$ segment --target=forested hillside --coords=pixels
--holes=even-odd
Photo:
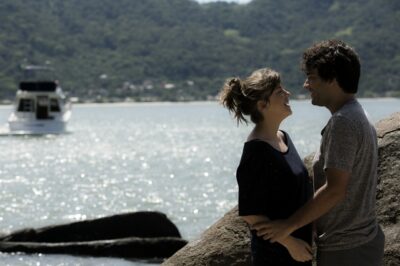
[[[33,1],[19,0],[1,0],[0,5],[0,99],[12,99],[18,82],[23,76],[20,65],[48,65],[56,69],[54,74],[71,96],[76,96],[82,99],[102,101],[130,99],[135,100],[202,100],[214,97],[225,79],[231,76],[245,76],[254,69],[267,66],[282,72],[285,86],[295,94],[303,93],[302,85],[304,77],[299,67],[302,51],[316,41],[329,38],[338,38],[348,42],[357,49],[362,61],[362,75],[360,93],[365,96],[400,95],[400,35],[398,31],[400,24],[400,0],[279,0],[254,0],[246,6],[220,2],[201,5],[191,0],[37,0]]]

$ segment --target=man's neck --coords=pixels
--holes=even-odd
[[[332,102],[329,106],[325,106],[330,110],[331,114],[333,114],[339,110],[347,103],[355,99],[355,94],[351,94],[345,93],[343,94],[341,94],[339,98],[338,96],[337,99],[333,101]]]

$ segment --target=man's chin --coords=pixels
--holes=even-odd
[[[312,105],[319,106],[323,106],[323,104],[322,104],[315,99],[312,98],[311,101]]]

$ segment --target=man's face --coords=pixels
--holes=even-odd
[[[332,99],[332,82],[330,81],[324,81],[319,75],[317,69],[312,69],[306,73],[307,76],[303,86],[306,89],[310,92],[311,100],[311,101],[313,105],[322,106],[328,106],[330,102]]]

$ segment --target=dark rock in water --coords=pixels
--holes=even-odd
[[[391,266],[400,265],[400,166],[400,113],[395,113],[390,117],[379,122],[376,125],[378,136],[379,155],[378,176],[377,201],[377,212],[378,220],[382,227],[386,237],[385,250],[383,265]],[[194,266],[199,265],[251,265],[250,254],[250,241],[247,226],[237,215],[237,206],[231,210],[221,219],[201,235],[199,239],[190,243],[177,252],[170,258],[162,264],[167,266],[180,265]],[[313,155],[305,157],[305,163],[311,171],[311,163]]]
[[[107,217],[39,228],[35,229],[31,228],[23,229],[10,234],[0,237],[0,252],[51,253],[58,253],[79,255],[104,256],[145,259],[162,258],[168,258],[188,242],[183,240],[176,226],[164,214],[157,212],[136,212],[116,215]]]
[[[66,224],[50,226],[35,229],[31,228],[22,229],[6,236],[0,237],[0,241],[14,241],[37,242],[68,242],[87,241],[133,237],[181,237],[177,227],[167,218],[165,214],[158,212],[135,212],[131,213],[120,214],[96,219],[80,221]]]

